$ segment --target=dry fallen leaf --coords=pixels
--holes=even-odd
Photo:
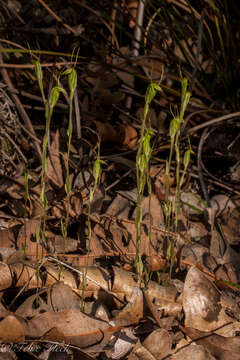
[[[175,354],[171,356],[168,360],[216,360],[216,358],[212,356],[210,352],[203,346],[199,345],[188,345],[190,346],[185,346],[181,349],[178,350]]]
[[[25,250],[27,255],[36,258],[38,254],[38,259],[41,259],[43,254],[46,254],[46,250],[36,239],[36,233],[39,231],[40,227],[40,220],[30,219],[23,225],[19,231],[17,241],[18,248],[22,250],[24,249]]]
[[[6,343],[9,342],[23,342],[25,338],[24,328],[22,323],[16,317],[12,315],[9,315],[3,319],[0,323],[0,342]]]
[[[219,360],[240,360],[240,338],[237,336],[229,338],[224,337],[213,333],[208,333],[192,328],[181,328],[192,340],[198,344],[202,345],[209,350],[211,354]]]
[[[139,340],[137,344],[136,344],[129,357],[128,360],[140,360],[138,359],[145,360],[156,360],[156,358],[152,355],[150,351],[149,351],[142,345],[141,344]]]
[[[83,348],[93,345],[99,342],[107,342],[112,333],[116,332],[120,328],[112,327],[105,322],[91,317],[78,310],[72,309],[70,310],[61,310],[57,312],[46,312],[35,317],[24,324],[25,335],[31,337],[44,337],[52,328],[56,328],[64,335],[66,342]]]
[[[197,329],[203,331],[212,331],[218,328],[217,333],[229,337],[234,335],[236,331],[240,331],[240,325],[238,321],[235,321],[225,313],[226,307],[232,308],[231,302],[226,300],[226,298],[222,299],[220,291],[216,287],[200,270],[193,266],[188,272],[185,281],[183,295],[183,307],[185,314],[185,326]],[[236,308],[232,311],[236,312]],[[227,326],[222,326],[227,324]]]
[[[154,331],[144,340],[143,345],[157,360],[161,360],[171,352],[172,342],[171,336],[169,334],[165,329],[158,329]]]

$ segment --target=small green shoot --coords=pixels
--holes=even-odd
[[[30,202],[29,192],[28,173],[28,168],[26,167],[24,171],[24,182],[25,186],[24,203],[24,244],[22,244],[22,248],[24,256],[26,256],[26,249],[27,251],[26,240],[27,235],[26,233],[26,229],[27,211],[27,206],[28,202]]]
[[[187,169],[189,165],[191,154],[193,154],[190,144],[184,155],[183,161],[181,161],[180,150],[180,131],[181,125],[184,121],[184,115],[188,104],[190,100],[191,94],[187,89],[188,87],[188,81],[186,78],[182,78],[181,83],[181,102],[180,111],[177,110],[171,121],[169,130],[171,143],[170,146],[170,151],[168,160],[166,162],[166,171],[165,200],[165,204],[164,209],[167,227],[172,231],[177,231],[178,219],[180,211],[180,193],[186,174]],[[176,184],[176,188],[175,193],[172,200],[169,195],[170,173],[170,169],[173,157],[175,151],[176,168],[175,172]],[[168,238],[168,246],[167,255],[170,260],[170,270],[169,275],[171,279],[172,268],[175,260],[174,245],[172,240]],[[183,162],[183,171],[180,177],[180,171]]]
[[[151,139],[153,135],[153,131],[151,128],[150,119],[148,119],[149,106],[154,98],[158,92],[162,90],[159,84],[151,82],[148,87],[146,93],[145,99],[145,103],[140,136],[137,154],[136,159],[136,166],[137,188],[137,197],[136,220],[136,254],[135,258],[134,265],[137,271],[139,284],[141,283],[143,272],[143,267],[141,249],[141,238],[142,216],[142,201],[145,187],[146,183],[148,186],[149,196],[151,193],[151,183],[149,175],[149,165],[152,153]],[[149,237],[151,238],[151,231],[150,229]]]
[[[104,161],[100,159],[100,140],[99,138],[98,144],[97,157],[93,165],[93,174],[94,180],[93,184],[90,188],[89,192],[88,211],[88,226],[87,247],[87,256],[86,265],[83,273],[82,280],[82,297],[81,310],[84,311],[84,294],[86,286],[89,257],[91,249],[91,243],[92,231],[90,215],[91,215],[91,209],[94,198],[94,194],[96,190],[100,180],[101,176],[101,172],[102,164],[106,164],[105,163]]]
[[[42,207],[42,212],[40,220],[40,227],[37,238],[37,245],[39,244],[39,240],[43,245],[46,245],[46,239],[45,235],[46,225],[46,219],[47,199],[45,193],[45,188],[47,165],[47,147],[49,139],[51,118],[52,118],[54,108],[59,98],[61,92],[65,91],[59,86],[54,86],[51,90],[48,100],[47,100],[44,92],[43,81],[43,77],[42,68],[39,61],[34,61],[35,72],[38,82],[42,97],[45,108],[45,122],[46,120],[45,128],[45,132],[43,140],[42,149],[42,165],[41,182],[41,186],[40,199]]]
[[[74,67],[63,72],[63,75],[67,75],[68,77],[69,95],[70,102],[69,107],[69,117],[68,128],[67,133],[68,137],[67,156],[65,160],[66,175],[65,186],[66,195],[67,213],[64,225],[63,222],[61,223],[63,238],[64,236],[64,244],[65,244],[67,236],[67,230],[69,221],[70,205],[70,200],[71,186],[70,181],[69,164],[70,152],[72,136],[73,128],[73,101],[74,95],[77,85],[77,73]]]

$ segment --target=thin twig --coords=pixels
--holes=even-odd
[[[100,218],[108,218],[113,221],[118,222],[123,222],[133,224],[135,225],[135,220],[131,220],[122,218],[117,216],[117,217],[107,214],[105,214],[94,216],[94,214],[91,214],[90,216],[92,220],[98,223]],[[164,226],[158,226],[152,225],[151,228],[162,233],[166,236],[173,237],[179,240],[179,238],[183,235],[181,235],[178,233],[173,232],[166,230]],[[142,226],[146,226],[147,225],[143,223]]]
[[[240,112],[234,112],[236,113],[227,114],[229,115],[224,115],[220,117],[210,120],[202,124],[196,126],[192,128],[187,131],[187,135],[191,134],[203,128],[214,125],[220,122],[225,121],[232,120],[236,118],[240,118]]]
[[[75,30],[70,26],[69,25],[64,23],[62,19],[57,15],[55,14],[53,10],[51,10],[47,4],[42,0],[38,0],[39,3],[47,10],[49,14],[64,26],[64,27],[75,35],[76,31],[77,30]]]
[[[27,160],[25,156],[23,154],[21,150],[17,144],[15,142],[9,135],[5,130],[4,128],[1,128],[0,131],[9,141],[15,148],[19,154],[22,158],[25,163],[26,164],[27,164]]]
[[[17,95],[12,93],[11,96],[20,114],[23,119],[26,126],[31,133],[36,137],[36,135],[33,127],[29,117],[28,116],[24,108]],[[7,70],[3,68],[0,70],[2,75],[3,79],[10,89],[15,89],[11,81],[7,71]],[[42,156],[42,154],[39,143],[38,142],[34,140],[34,141],[39,159],[41,162]],[[0,55],[0,60],[3,64],[3,58],[1,52]]]
[[[3,68],[8,68],[25,69],[30,69],[30,68],[34,69],[35,67],[35,65],[33,64],[16,64],[4,63],[0,63],[0,67]],[[52,66],[58,67],[62,67],[66,65],[66,62],[58,62],[54,63],[40,63],[40,66],[43,67],[54,67]],[[78,62],[67,62],[67,64],[72,65],[81,64]]]
[[[134,38],[132,42],[132,48],[133,46],[132,55],[134,57],[138,57],[139,53],[140,43],[142,36],[142,29],[144,14],[145,4],[145,0],[139,0],[138,3],[138,7],[137,11],[136,22],[134,30]],[[132,102],[132,96],[130,95],[129,94],[126,100],[126,108],[129,109],[131,108]]]

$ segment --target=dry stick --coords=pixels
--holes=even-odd
[[[19,49],[22,50],[26,51],[26,53],[31,53],[31,56],[37,60],[38,60],[38,56],[34,54],[34,52],[27,49],[17,43],[16,43],[12,41],[0,38],[0,43],[5,43],[9,45],[14,46]],[[55,66],[57,67],[61,67],[67,64],[70,65],[75,65],[80,63],[75,61],[73,62],[61,61],[63,62],[49,63],[40,63],[40,66],[43,67],[51,67]],[[35,68],[35,65],[33,64],[8,64],[2,63],[1,62],[0,67],[11,68]]]
[[[3,68],[8,68],[25,69],[30,69],[30,68],[34,69],[35,65],[33,64],[14,64],[4,63],[0,63],[0,67]],[[51,67],[55,66],[57,67],[61,67],[66,65],[66,63],[70,65],[72,65],[81,64],[78,62],[58,62],[54,63],[41,63],[40,66],[43,67]]]
[[[18,180],[14,177],[12,177],[8,175],[4,174],[0,174],[0,178],[1,177],[8,179],[8,180],[13,182],[21,187],[25,188],[26,184],[25,186],[24,180]],[[34,194],[39,197],[40,193],[40,192],[35,189],[30,188],[29,191],[33,193]]]
[[[5,158],[13,167],[13,168],[17,169],[17,166],[9,155],[3,150],[1,150],[1,155],[4,161]]]
[[[77,133],[77,138],[80,139],[82,138],[82,127],[81,116],[79,103],[77,91],[75,89],[74,96],[74,103],[75,117]],[[83,156],[83,149],[82,142],[79,149],[79,152],[80,162]]]
[[[136,21],[134,32],[134,39],[132,42],[132,48],[133,46],[132,55],[134,57],[138,57],[139,53],[140,43],[142,35],[142,28],[144,15],[145,1],[146,0],[140,0],[138,3],[138,5]],[[133,96],[129,95],[126,100],[126,108],[129,109],[131,108],[132,102],[132,97]]]
[[[19,94],[30,99],[38,101],[42,103],[42,98],[40,96],[34,95],[25,91],[19,90],[8,89],[10,93],[11,92],[17,94]],[[54,106],[64,110],[68,110],[68,105],[59,102]],[[36,108],[38,110],[45,110],[45,108],[44,107],[40,107],[28,105],[23,105],[26,107],[32,108]],[[39,141],[40,143],[40,140]]]
[[[63,25],[64,27],[75,35],[76,31],[70,26],[67,24],[65,24],[61,18],[53,12],[43,0],[38,0],[39,3],[48,11],[50,15]]]
[[[15,5],[13,6],[9,6],[10,4],[10,2],[1,0],[0,2],[1,2],[4,7],[7,7],[8,11],[14,14],[14,15],[24,26],[26,23],[18,13],[15,7]],[[13,4],[12,2],[11,4]],[[12,21],[14,21],[13,19]]]
[[[105,190],[106,192],[108,191],[115,186],[124,178],[128,176],[133,170],[134,169],[131,169],[126,172],[118,179],[110,185],[108,187],[107,186]]]
[[[137,223],[133,220],[122,218],[117,216],[117,217],[107,214],[105,214],[94,216],[96,214],[91,214],[90,217],[92,220],[98,223],[100,222],[101,218],[107,218],[113,221],[118,222],[116,221],[123,222],[133,224]],[[170,230],[166,230],[164,226],[159,226],[151,225],[151,228],[162,233],[166,236],[168,236],[176,238],[178,240],[182,237],[184,237],[181,234],[169,231]],[[147,225],[144,222],[142,225],[143,227]]]
[[[196,126],[192,128],[187,131],[187,135],[188,135],[197,131],[198,130],[218,123],[218,122],[231,120],[235,118],[240,118],[240,112],[234,112],[236,113],[227,114],[229,115],[224,115],[220,117],[210,120],[202,124]]]
[[[79,2],[78,6],[79,5],[84,8],[88,10],[97,16],[103,24],[104,24],[111,34],[113,39],[114,39],[117,50],[121,50],[120,49],[119,45],[118,40],[115,33],[110,25],[104,20],[102,15],[100,13],[89,6],[87,5],[82,1],[83,2]]]
[[[140,43],[142,35],[142,27],[144,15],[145,2],[144,0],[140,0],[138,4],[138,8],[136,20],[136,23],[134,31],[134,39],[132,43],[133,49],[132,55],[136,58],[139,54]]]
[[[159,8],[158,8],[150,19],[147,25],[144,35],[144,41],[145,55],[146,53],[146,49],[148,37],[148,34],[150,30],[150,28],[155,18],[160,12],[162,9],[162,7],[161,7]]]
[[[173,3],[174,4],[178,7],[179,7],[190,14],[194,14],[199,21],[201,17],[201,16],[194,8],[189,6],[178,0],[168,0],[169,3]],[[214,41],[212,35],[212,34],[209,27],[207,22],[204,19],[203,23],[207,29],[211,44],[211,47],[214,48]]]
[[[206,127],[203,132],[201,136],[200,141],[198,146],[197,159],[198,172],[199,178],[200,183],[204,199],[206,201],[208,209],[209,208],[211,208],[211,204],[210,200],[206,186],[204,179],[202,168],[202,164],[201,157],[204,143],[209,133],[208,127]]]
[[[225,184],[219,181],[218,179],[214,180],[210,178],[209,180],[208,178],[208,183],[210,183],[220,187],[237,195],[240,195],[240,192],[236,190],[232,187]],[[199,179],[199,175],[195,173],[191,172],[189,172],[189,175],[194,178],[197,179]],[[210,175],[210,176],[214,177],[211,175]]]
[[[11,94],[11,96],[23,120],[28,130],[36,137],[36,135],[29,117],[28,116],[24,108],[17,95],[15,94]],[[5,82],[11,90],[12,89],[16,90],[15,89],[11,81],[7,71],[6,69],[2,68],[0,71]],[[39,159],[41,162],[42,156],[41,149],[39,144],[38,142],[34,140],[34,141]],[[3,64],[3,58],[1,52],[0,55],[0,60]]]
[[[65,28],[57,28],[56,26],[52,26],[43,28],[34,27],[34,28],[29,29],[29,26],[24,28],[19,29],[19,27],[13,27],[13,30],[18,30],[18,28],[21,33],[26,33],[30,31],[32,32],[30,33],[44,34],[46,34],[55,37],[59,35],[69,35],[69,30],[68,30]],[[84,29],[82,25],[80,24],[77,25],[72,27],[73,31],[75,32],[73,36],[77,36],[81,35],[84,31]]]
[[[115,33],[115,25],[117,12],[118,2],[117,0],[114,0],[112,12],[111,10],[111,16],[110,25],[113,33]],[[114,40],[112,36],[111,41],[113,47],[114,44]]]
[[[74,105],[76,121],[77,137],[79,140],[82,136],[81,125],[81,117],[79,104],[77,92],[75,90],[74,95]]]
[[[34,135],[23,125],[21,123],[19,119],[16,119],[16,121],[19,126],[20,127],[21,127],[26,134],[36,142],[39,142],[37,143],[41,144],[41,140],[39,139]]]
[[[190,86],[189,89],[190,93],[192,93],[193,87],[195,82],[197,71],[199,67],[199,59],[202,47],[202,43],[203,25],[203,21],[205,13],[203,8],[201,15],[198,32],[197,45],[197,51],[195,56],[195,60],[194,67],[191,78]],[[183,128],[187,127],[186,126],[185,122],[183,125]]]
[[[1,131],[4,135],[15,148],[19,154],[22,158],[25,163],[26,164],[27,164],[27,160],[25,156],[23,154],[20,148],[19,147],[9,135],[4,129],[5,128],[1,128]]]
[[[17,48],[21,49],[22,50],[28,50],[29,52],[29,49],[24,48],[24,47],[17,43],[6,39],[0,38],[0,42],[3,43],[5,43],[9,45],[14,46]],[[37,60],[37,56],[33,54],[33,55]]]

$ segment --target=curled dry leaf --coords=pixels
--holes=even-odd
[[[131,126],[127,124],[124,127],[124,139],[122,143],[122,149],[128,149],[132,150],[136,148],[137,143],[138,139],[138,134],[136,130]]]
[[[64,335],[63,334],[58,328],[54,327],[51,330],[44,335],[45,340],[50,341],[59,342],[63,342],[63,344],[66,340]]]
[[[147,290],[148,298],[157,305],[159,311],[163,311],[169,315],[175,315],[182,310],[182,306],[181,301],[177,302],[178,292],[174,285],[162,286],[152,281],[149,281]],[[137,282],[136,275],[128,271],[125,271],[116,267],[113,267],[114,275],[112,290],[120,299],[130,301],[133,292],[133,288],[137,286]]]
[[[212,331],[218,328],[220,328],[216,333],[227,336],[234,336],[235,332],[240,328],[240,324],[236,321],[235,321],[225,313],[226,307],[232,308],[231,301],[226,306],[226,297],[222,301],[220,293],[216,287],[200,270],[193,266],[188,272],[185,282],[183,294],[183,307],[185,314],[185,326],[194,328],[203,331]],[[227,324],[227,326],[222,326]]]
[[[143,345],[156,359],[161,360],[171,352],[172,342],[171,336],[169,334],[165,329],[158,329],[154,331],[144,340]]]
[[[121,125],[115,128],[110,124],[105,122],[105,123],[100,122],[96,120],[93,122],[95,122],[99,136],[100,137],[102,142],[118,145],[123,149],[135,149],[138,139],[138,135],[136,130],[131,126],[129,124]]]
[[[210,252],[216,259],[219,265],[220,264],[225,264],[229,263],[233,265],[235,267],[236,271],[240,271],[239,255],[233,248],[229,246],[229,245],[226,241],[225,237],[221,236],[221,234],[215,229],[213,229],[211,233],[211,239]]]
[[[77,288],[77,284],[76,279],[72,273],[64,268],[61,271],[52,265],[47,265],[45,266],[44,279],[44,286],[48,287],[49,286],[54,285],[57,280],[60,281],[61,281],[68,285],[72,288]]]
[[[129,26],[131,28],[133,28],[136,24],[137,18],[136,20],[137,15],[138,3],[139,2],[135,0],[131,0],[127,2],[127,9],[130,15]]]
[[[228,244],[233,245],[238,245],[240,241],[239,221],[240,215],[240,208],[238,207],[231,212],[231,216],[227,217],[228,218],[224,217],[221,216],[221,227],[224,235],[227,240]]]
[[[214,216],[221,216],[226,217],[231,216],[232,211],[236,208],[231,199],[227,196],[222,194],[218,194],[218,195],[213,196],[210,201],[211,207],[214,214]]]
[[[128,303],[112,320],[116,325],[123,325],[138,324],[140,319],[143,318],[143,294],[139,287],[134,287],[133,290],[132,295]]]
[[[65,284],[62,282],[57,282],[49,289],[48,290],[48,299],[47,301],[52,311],[57,311],[65,309],[76,309],[80,310],[81,306],[80,302],[80,298],[73,292],[69,285]]]
[[[96,120],[94,121],[97,127],[97,131],[100,139],[101,139],[102,142],[116,143],[119,144],[119,139],[122,138],[122,134],[118,134],[120,133],[116,131],[111,124],[107,123],[103,123],[99,121]]]
[[[235,270],[234,268],[235,267],[230,264],[223,264],[225,265],[218,266],[215,272],[215,275],[216,279],[222,279],[217,281],[221,283],[222,287],[223,288],[227,288],[228,285],[231,285],[226,283],[224,287],[224,281],[230,282],[234,284],[237,284],[238,282],[238,275]],[[234,291],[235,291],[239,290],[235,287]],[[220,284],[216,284],[219,286]]]
[[[126,198],[118,196],[109,207],[107,210],[107,221],[104,219],[95,226],[94,231],[104,242],[105,248],[114,251],[119,252],[125,256],[129,254],[129,256],[136,254],[136,225],[134,219],[128,220],[128,214],[130,210],[130,203]],[[153,227],[152,228],[152,240],[150,244],[149,240],[148,231],[150,222],[150,218],[148,205],[149,201],[149,197],[144,197],[142,204],[143,224],[142,229],[141,246],[140,250],[142,254],[150,255],[156,254],[156,249],[159,245],[159,242],[162,236],[161,227],[158,226],[163,223],[163,212],[161,206],[155,194],[151,194],[151,218]],[[133,202],[135,200],[136,191],[131,192],[132,197],[131,198]],[[134,218],[135,213],[133,215]]]
[[[43,337],[48,334],[51,329],[56,328],[62,333],[66,340],[66,342],[83,348],[93,345],[100,342],[103,343],[107,343],[113,333],[120,329],[119,328],[110,326],[105,322],[91,317],[78,310],[70,309],[72,310],[61,310],[57,312],[46,312],[35,317],[24,324],[25,335],[34,338]]]
[[[45,286],[49,286],[54,284],[58,280],[63,282],[71,287],[76,292],[81,296],[85,298],[94,296],[93,297],[98,299],[104,303],[107,303],[112,296],[102,289],[106,289],[109,292],[111,288],[110,283],[110,276],[106,270],[102,268],[98,267],[89,267],[87,273],[87,280],[84,286],[84,293],[82,289],[83,279],[83,275],[85,271],[86,267],[75,267],[76,270],[74,274],[71,271],[64,269],[59,273],[58,269],[51,265],[45,266],[46,271],[45,273],[46,277],[44,282]]]
[[[208,235],[208,231],[204,224],[201,222],[189,221],[188,228],[188,233],[193,240],[198,241],[203,238],[207,236]]]
[[[210,280],[207,279],[201,271],[194,267],[192,267],[188,272],[185,282],[183,296],[183,307],[186,317],[185,322],[185,326],[189,326],[208,331],[210,329],[218,327],[218,317],[221,309],[220,298],[220,293]]]
[[[161,270],[166,269],[167,265],[167,261],[164,257],[159,254],[158,255],[156,254],[157,255],[147,256],[146,259],[145,263],[149,270],[150,270],[153,272]]]
[[[178,297],[178,292],[175,286],[174,285],[162,286],[161,286],[154,282],[149,282],[148,289],[144,292],[148,294],[147,295],[149,299],[149,301],[153,302],[156,309],[161,313],[163,312],[165,315],[174,316],[178,315],[182,310],[182,304],[181,297]]]

